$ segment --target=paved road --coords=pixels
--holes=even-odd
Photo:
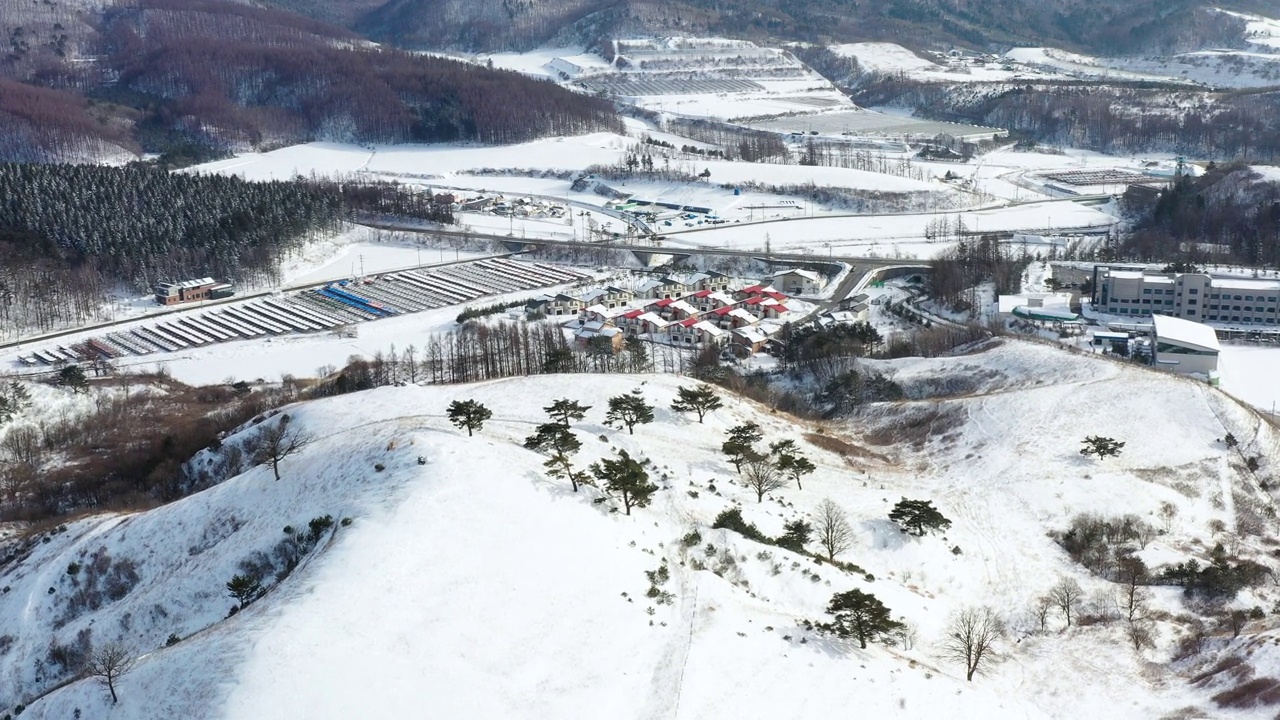
[[[887,213],[871,214],[839,213],[825,214],[809,217],[790,217],[776,218],[758,221],[714,225],[667,231],[658,233],[663,237],[673,238],[684,235],[715,230],[722,230],[729,226],[742,227],[764,224],[787,222],[801,222],[807,220],[830,219],[844,218],[849,219],[868,220],[926,214],[918,210]],[[1114,196],[1104,194],[1014,202],[1010,201],[990,203],[973,207],[939,210],[935,213],[940,215],[975,212],[1015,207],[1024,207],[1056,203],[1094,201],[1110,199]]]
[[[699,248],[671,247],[662,245],[615,242],[594,242],[520,238],[503,235],[433,229],[407,224],[371,222],[360,223],[372,228],[430,235],[440,237],[455,237],[496,241],[507,243],[519,243],[529,246],[553,246],[599,250],[608,249],[664,254],[685,255],[712,255],[757,258],[798,263],[827,263],[844,262],[852,264],[880,267],[914,263],[919,261],[907,261],[899,259],[855,256],[773,252],[767,254],[758,250],[738,250],[718,248]]]

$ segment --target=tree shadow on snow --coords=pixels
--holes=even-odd
[[[864,531],[871,535],[873,547],[877,549],[894,550],[902,549],[908,540],[908,535],[902,532],[898,525],[886,519],[875,519],[873,520],[864,520],[862,524]]]

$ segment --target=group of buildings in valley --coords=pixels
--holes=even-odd
[[[827,276],[808,270],[786,270],[775,273],[766,281],[750,284],[736,281],[723,273],[707,271],[684,276],[673,275],[647,280],[634,287],[602,286],[575,295],[563,294],[545,296],[528,304],[525,311],[564,320],[578,344],[607,343],[616,351],[623,348],[628,337],[684,347],[727,346],[742,357],[761,350],[784,325],[807,315],[809,305],[791,295],[817,295],[827,286]],[[788,295],[777,286],[799,291]]]

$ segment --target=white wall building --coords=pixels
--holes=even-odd
[[[1158,314],[1199,322],[1212,322],[1242,325],[1280,326],[1280,281],[1227,278],[1217,278],[1199,273],[1148,274],[1136,269],[1099,266],[1095,271],[1093,310],[1104,313],[1146,319]]]
[[[772,282],[781,289],[784,293],[792,295],[817,295],[827,286],[828,280],[826,276],[818,272],[798,269],[789,269],[776,272],[772,277]]]
[[[1217,370],[1217,363],[1221,349],[1215,332],[1212,327],[1188,320],[1157,314],[1152,316],[1154,338],[1153,361],[1156,367],[1179,373],[1209,375]]]

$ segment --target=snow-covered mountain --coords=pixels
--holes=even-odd
[[[1194,686],[1186,679],[1249,642],[1260,678],[1274,662],[1272,619],[1255,620],[1240,637],[1211,632],[1197,657],[1169,662],[1187,624],[1179,588],[1152,587],[1158,646],[1135,653],[1119,622],[1067,628],[1055,615],[1039,633],[1028,610],[1062,576],[1075,578],[1091,596],[1116,589],[1071,561],[1051,536],[1081,512],[1136,515],[1163,530],[1141,553],[1151,566],[1199,557],[1230,535],[1233,553],[1265,562],[1266,547],[1256,534],[1232,533],[1275,504],[1256,479],[1269,473],[1280,439],[1256,414],[1212,388],[1179,378],[1036,345],[1008,341],[960,358],[898,361],[880,366],[917,397],[948,388],[959,395],[872,406],[847,423],[820,428],[732,396],[703,423],[668,409],[678,389],[695,381],[669,376],[538,376],[463,386],[383,388],[284,409],[316,442],[281,463],[281,480],[260,466],[182,501],[141,513],[83,518],[32,537],[0,571],[0,702],[26,703],[25,718],[561,718],[806,718],[843,716],[961,718],[1154,718],[1191,708],[1183,717],[1222,717],[1211,696],[1233,685],[1212,676]],[[574,461],[582,468],[621,449],[651,461],[654,503],[627,516],[596,487],[577,492],[545,476],[542,456],[522,447],[552,401],[564,396],[593,406],[575,430],[584,447]],[[785,521],[811,516],[825,497],[849,514],[857,542],[838,558],[862,569],[857,574],[709,525],[733,504],[768,536],[780,535]],[[757,502],[719,450],[727,429],[748,420],[762,425],[766,442],[794,438],[818,467],[814,474]],[[852,589],[870,592],[918,631],[915,643],[866,648],[807,629],[805,620],[821,621],[832,594]],[[952,611],[987,604],[1010,624],[1001,662],[972,682],[937,650]],[[251,564],[265,565],[279,543],[327,514],[333,520],[287,578],[233,616],[225,584]],[[59,686],[58,659],[117,642],[141,658],[120,683],[118,705],[93,678]],[[943,535],[905,536],[886,516],[901,497],[932,500],[954,524]],[[637,389],[656,407],[656,420],[629,433],[602,425],[608,398]],[[473,438],[449,424],[443,412],[453,399],[477,399],[494,416]],[[1081,438],[1095,433],[1127,442],[1122,456],[1100,461],[1079,456]],[[1263,463],[1257,475],[1242,469],[1236,452],[1217,440],[1230,433]],[[1280,591],[1263,586],[1242,592],[1237,605],[1270,607]],[[227,438],[200,463],[281,420],[270,418]],[[1260,707],[1232,717],[1271,717],[1275,708]],[[650,582],[664,562],[670,579]]]

